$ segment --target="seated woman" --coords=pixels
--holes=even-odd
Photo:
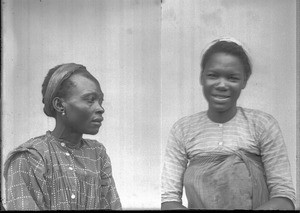
[[[29,140],[15,149],[9,154],[4,166],[4,175],[6,182],[6,210],[62,210],[107,209],[121,209],[121,205],[112,174],[111,162],[104,146],[96,140],[83,139],[81,135],[86,134],[97,135],[102,122],[104,110],[102,106],[103,96],[99,82],[88,72],[84,66],[78,64],[71,63],[59,65],[50,69],[42,85],[42,91],[45,115],[55,118],[56,124],[53,131],[47,131],[46,134]]]
[[[250,61],[246,52],[240,43],[234,39],[223,38],[212,42],[203,55],[201,65],[202,69],[200,79],[204,95],[208,103],[208,110],[185,117],[176,122],[172,127],[166,149],[164,165],[162,175],[162,193],[161,197],[162,209],[174,209],[187,208],[182,203],[182,190],[184,185],[188,202],[188,208],[203,209],[294,209],[295,197],[287,152],[282,134],[277,121],[270,115],[258,110],[243,108],[236,105],[241,92],[245,88],[251,73]]]

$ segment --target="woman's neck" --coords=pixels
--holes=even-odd
[[[217,123],[225,123],[229,121],[236,115],[237,111],[237,107],[234,107],[224,112],[220,111],[217,111],[209,109],[208,110],[207,114],[210,120]]]
[[[82,134],[73,132],[66,128],[66,127],[58,125],[57,124],[51,134],[56,138],[58,139],[62,139],[68,141],[70,146],[74,146],[75,147],[80,145],[82,138]]]

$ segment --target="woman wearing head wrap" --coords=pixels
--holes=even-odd
[[[185,117],[176,122],[172,127],[166,149],[164,165],[162,175],[162,209],[186,208],[182,205],[182,188],[185,187],[188,204],[188,208],[203,209],[294,209],[295,197],[287,152],[279,126],[276,120],[270,115],[261,111],[239,107],[236,104],[242,89],[244,89],[251,74],[251,66],[249,58],[241,43],[234,39],[224,38],[213,41],[203,54],[201,65],[202,71],[200,77],[203,93],[208,103],[208,110]]]
[[[102,106],[103,96],[99,82],[88,72],[84,66],[78,64],[71,63],[60,65],[50,69],[46,77],[42,86],[42,91],[45,115],[55,118],[56,124],[53,131],[47,131],[46,134],[29,140],[15,149],[9,154],[4,166],[4,175],[6,182],[6,208],[9,210],[74,210],[97,209],[121,209],[121,205],[112,174],[110,159],[104,146],[96,140],[83,139],[81,135],[86,134],[97,135],[102,122],[104,110]]]

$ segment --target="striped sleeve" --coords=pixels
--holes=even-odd
[[[260,142],[262,161],[264,165],[267,181],[268,189],[270,193],[270,198],[279,197],[284,197],[289,199],[295,204],[296,199],[295,196],[295,190],[292,181],[291,173],[290,164],[287,151],[281,131],[278,123],[272,116],[268,116],[264,123],[264,125],[261,129]]]
[[[182,133],[178,127],[174,125],[170,132],[169,138],[167,144],[165,154],[164,164],[162,173],[161,188],[161,203],[173,201],[177,202],[182,203],[183,178],[187,165],[188,161],[186,151],[184,146],[184,142],[182,139]]]

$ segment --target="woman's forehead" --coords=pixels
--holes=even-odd
[[[243,65],[239,57],[235,56],[231,54],[223,53],[216,53],[211,56],[206,65],[206,68],[219,67],[219,66],[226,67],[243,68]]]
[[[73,89],[80,91],[93,91],[98,93],[102,93],[101,88],[99,83],[96,79],[92,79],[88,77],[78,74],[74,74],[76,75],[72,75],[69,80],[72,81],[73,85],[74,85]]]

